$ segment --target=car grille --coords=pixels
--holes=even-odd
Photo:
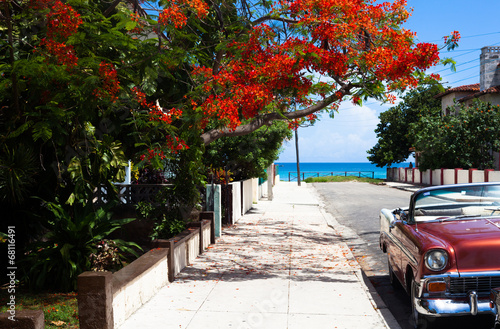
[[[473,290],[480,294],[489,294],[490,290],[494,288],[500,287],[500,276],[489,277],[488,276],[484,277],[470,277],[454,278],[450,278],[450,293],[455,294],[464,294],[469,292]]]

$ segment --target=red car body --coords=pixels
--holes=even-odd
[[[465,315],[484,313],[496,314],[496,309],[490,301],[490,293],[493,288],[500,287],[500,183],[480,183],[458,185],[438,186],[421,189],[412,195],[409,208],[392,210],[382,209],[380,216],[380,247],[388,256],[389,270],[391,282],[399,282],[411,296],[414,320],[416,328],[428,326],[433,317]]]

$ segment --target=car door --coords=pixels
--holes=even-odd
[[[388,237],[390,241],[387,247],[387,251],[389,262],[392,266],[392,269],[395,275],[402,281],[403,276],[402,265],[402,260],[403,254],[401,241],[402,237],[401,231],[403,223],[400,219],[396,218],[396,219],[392,226],[388,231]]]
[[[399,266],[401,277],[399,278],[404,278],[405,273],[407,269],[407,265],[409,264],[415,272],[417,265],[417,260],[416,256],[418,253],[418,249],[416,245],[415,232],[414,225],[409,224],[405,221],[400,221],[396,226],[395,234],[395,238],[397,239],[400,252],[400,261]]]

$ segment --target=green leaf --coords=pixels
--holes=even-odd
[[[74,245],[67,243],[63,245],[63,246],[60,250],[60,252],[64,261],[70,261],[70,252]]]
[[[52,138],[52,131],[50,128],[49,124],[46,122],[38,122],[34,125],[33,130],[33,139],[35,142],[41,139],[45,142],[46,142]]]
[[[456,61],[451,58],[443,58],[445,59],[441,59],[441,64],[445,66],[448,65],[450,65],[450,68],[452,72],[456,72]]]
[[[130,21],[125,24],[125,28],[129,31],[135,29],[137,25],[137,22],[133,21]]]

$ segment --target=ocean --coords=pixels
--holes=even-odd
[[[332,175],[346,175],[344,174],[351,175],[374,178],[385,179],[386,177],[386,167],[382,168],[370,163],[353,162],[345,163],[303,162],[300,163],[300,164],[301,179],[302,178]],[[288,181],[297,181],[297,167],[295,162],[276,162],[281,180]],[[392,165],[396,167],[408,167],[410,163],[403,163]]]

